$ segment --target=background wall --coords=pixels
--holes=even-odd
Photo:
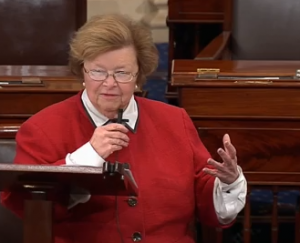
[[[154,41],[157,43],[164,43],[168,42],[168,30],[166,24],[166,20],[168,7],[167,4],[168,0],[88,0],[88,17],[98,14],[109,13],[116,13],[116,12],[125,14],[130,15],[133,19],[141,21],[150,26],[152,30]]]

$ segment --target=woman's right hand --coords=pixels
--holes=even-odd
[[[98,127],[95,130],[90,142],[91,145],[98,154],[100,156],[104,159],[105,159],[111,154],[116,151],[120,150],[124,147],[127,147],[129,142],[129,138],[126,133],[128,132],[128,130],[124,125],[116,123],[112,123],[107,125]]]

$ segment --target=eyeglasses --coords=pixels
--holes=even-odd
[[[86,74],[87,73],[90,77],[90,78],[94,80],[95,81],[105,81],[109,76],[113,76],[113,77],[116,82],[123,83],[127,83],[132,81],[138,74],[139,73],[133,73],[122,71],[118,71],[111,74],[106,71],[94,70],[87,71],[85,68],[86,67],[83,67]]]

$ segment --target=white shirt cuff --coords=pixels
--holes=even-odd
[[[243,174],[242,170],[240,166],[238,166],[239,176],[236,181],[229,185],[222,182],[217,178],[215,179],[214,186],[214,191],[213,198],[215,210],[219,221],[222,224],[227,224],[233,221],[237,216],[240,211],[244,208],[246,200],[247,190],[247,182]]]
[[[74,152],[70,154],[67,154],[66,159],[66,165],[70,165],[87,166],[102,167],[105,160],[97,154],[97,153],[93,148],[89,142],[82,146]]]

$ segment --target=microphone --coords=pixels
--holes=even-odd
[[[119,109],[118,110],[117,123],[120,124],[124,123],[123,122],[123,109],[121,108]],[[115,154],[115,165],[117,168],[119,164],[118,159],[119,155],[119,151],[116,151]]]
[[[115,159],[115,163],[109,162],[104,163],[103,167],[103,171],[106,172],[107,172],[111,175],[115,175],[113,174],[118,173],[124,170],[123,169],[122,165],[123,166],[118,160],[119,155],[119,151],[115,151],[114,155]],[[120,124],[123,124],[123,109],[119,108],[121,109],[118,109],[118,113],[117,118],[113,119],[113,122]],[[122,177],[123,179],[123,176]]]
[[[121,109],[118,109],[117,123],[122,124],[123,118],[123,109],[119,108]]]
[[[116,123],[126,125],[126,122],[129,122],[129,119],[124,119],[123,116],[123,111],[124,113],[123,109],[118,109],[118,113],[117,118],[116,118],[109,120],[113,123]]]

